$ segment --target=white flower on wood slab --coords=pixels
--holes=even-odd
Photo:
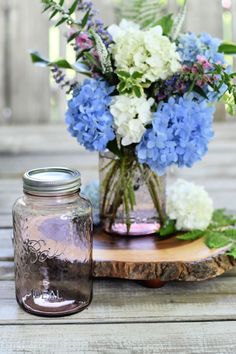
[[[204,188],[193,183],[180,179],[178,179],[173,185],[168,188],[167,193],[167,213],[169,218],[176,221],[176,226],[177,230],[189,231],[194,230],[205,230],[209,225],[212,219],[213,213],[214,211],[213,202]]]

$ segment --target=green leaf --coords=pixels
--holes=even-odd
[[[118,71],[116,72],[119,77],[124,78],[130,78],[130,74],[128,72],[124,71]]]
[[[51,0],[41,0],[41,3],[44,5],[50,5],[51,7],[52,3],[51,5]]]
[[[54,10],[56,11],[53,11],[49,18],[49,20],[51,20],[57,15],[59,11],[58,10]]]
[[[107,147],[111,153],[112,152],[115,155],[119,157],[120,158],[122,158],[122,153],[119,148],[117,142],[116,138],[115,140],[108,142]]]
[[[230,252],[229,252],[226,254],[236,259],[236,247],[235,247],[231,249]]]
[[[78,0],[75,0],[71,7],[69,9],[69,14],[72,15],[74,13],[78,6]]]
[[[230,42],[222,42],[219,47],[218,51],[225,54],[231,55],[236,54],[236,43]]]
[[[236,225],[236,220],[235,216],[226,213],[225,209],[219,209],[214,211],[211,224],[210,227],[211,228],[221,227],[232,226]]]
[[[202,237],[206,234],[206,231],[198,230],[195,230],[188,232],[180,236],[177,236],[177,239],[184,241],[193,241],[198,239]]]
[[[141,98],[142,94],[141,88],[139,86],[135,86],[134,85],[133,90],[135,94],[138,98]]]
[[[194,85],[193,90],[194,91],[204,98],[208,100],[208,96],[207,95],[202,88],[196,85]]]
[[[157,25],[161,26],[163,30],[163,34],[165,35],[169,35],[171,31],[174,24],[174,21],[172,17],[174,15],[170,14],[168,15],[163,17],[159,20],[156,22],[156,26]]]
[[[141,79],[143,76],[143,74],[139,72],[135,71],[132,75],[132,79],[137,80],[137,79]]]
[[[168,218],[168,220],[167,218],[159,233],[161,237],[163,237],[171,235],[175,233],[176,233],[176,221],[174,220],[172,220]]]
[[[74,68],[67,60],[63,59],[59,59],[49,64],[49,66],[53,66],[55,65],[59,67],[59,68],[68,69],[74,69]]]
[[[64,23],[68,20],[68,16],[65,16],[61,18],[55,25],[55,27],[57,27]]]
[[[76,61],[77,61],[83,57],[85,52],[87,52],[91,50],[89,49],[86,49],[79,51],[76,56]]]
[[[86,25],[89,17],[90,11],[90,9],[89,9],[83,18],[81,23],[81,27],[84,28]]]
[[[34,64],[39,64],[44,66],[48,66],[50,62],[49,61],[49,60],[41,56],[38,52],[33,51],[31,52],[30,53],[31,59]]]
[[[76,38],[77,38],[77,37],[81,32],[82,31],[78,31],[74,33],[67,39],[68,44],[69,43]]]
[[[229,229],[222,231],[223,235],[227,237],[229,237],[227,238],[235,242],[236,240],[236,229]]]
[[[64,1],[66,0],[60,0],[59,5],[62,6],[64,5]]]
[[[205,243],[210,249],[219,248],[226,247],[224,246],[230,245],[231,242],[230,242],[229,238],[225,236],[222,232],[216,231],[210,231],[207,235],[205,239]]]
[[[38,64],[38,65],[51,67],[56,66],[59,68],[64,69],[71,69],[77,71],[79,71],[77,67],[77,64],[73,65],[68,62],[67,60],[63,59],[59,59],[55,61],[51,62],[46,58],[42,57],[38,52],[33,52],[30,52],[31,59],[34,64]]]
[[[46,6],[43,10],[42,13],[46,12],[47,10],[51,8],[51,5]]]
[[[123,81],[119,83],[118,87],[118,91],[121,93],[125,91],[126,89],[126,83]]]
[[[99,66],[98,62],[97,61],[94,57],[90,52],[84,52],[84,57],[86,57],[89,62],[90,62],[97,67]]]

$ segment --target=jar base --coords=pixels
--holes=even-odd
[[[20,301],[17,299],[18,304],[27,312],[34,315],[44,317],[61,317],[74,314],[82,311],[86,309],[90,304],[92,300],[92,295],[88,301],[84,301],[70,300],[63,299],[58,302],[47,301],[41,297],[37,298],[37,302],[32,295],[27,295]]]

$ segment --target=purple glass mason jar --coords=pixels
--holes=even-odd
[[[79,194],[81,182],[79,171],[62,168],[42,168],[27,172],[23,177],[24,195],[17,200],[13,208],[13,232],[14,236],[16,296],[18,303],[27,311],[36,315],[49,316],[59,316],[72,314],[81,311],[90,304],[92,297],[92,214],[90,202],[83,198]]]

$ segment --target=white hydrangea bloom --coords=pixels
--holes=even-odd
[[[117,133],[122,139],[122,145],[127,146],[133,143],[139,143],[142,137],[146,130],[145,126],[152,121],[152,115],[151,108],[154,102],[154,101],[151,97],[148,101],[145,97],[138,98],[134,96],[119,95],[114,97],[113,98],[110,110],[114,118],[114,122]]]
[[[176,50],[176,45],[169,40],[170,39],[162,34],[162,28],[158,26],[145,31],[142,30],[134,24],[122,21],[120,26],[111,26],[109,30],[116,44],[111,45],[111,51],[114,58],[117,69],[126,71],[130,73],[138,72],[143,73],[142,82],[154,82],[160,79],[165,79],[180,69],[180,57]]]
[[[140,28],[141,27],[137,24],[133,22],[123,19],[120,23],[119,25],[113,24],[107,28],[109,33],[112,37],[115,42],[121,37],[125,35],[128,32],[126,31],[135,30],[139,30]]]
[[[213,206],[213,202],[204,188],[205,187],[199,186],[181,179],[180,179],[168,188],[167,195],[167,214],[169,218],[176,221],[176,226],[177,230],[191,231],[192,230],[205,230],[209,225],[211,221],[213,214],[214,209]]]

